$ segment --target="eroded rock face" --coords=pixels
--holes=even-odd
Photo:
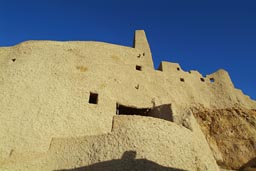
[[[219,165],[225,168],[230,169],[238,169],[250,160],[256,156],[256,111],[238,107],[223,109],[208,109],[201,107],[195,108],[193,110],[194,115],[199,123],[212,150]]]

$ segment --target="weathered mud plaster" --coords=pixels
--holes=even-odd
[[[159,116],[167,116],[168,112],[158,112],[159,117],[150,118],[149,122],[163,123],[178,131],[180,141],[187,141],[188,145],[196,141],[184,137],[185,133],[189,137],[194,137],[200,141],[205,150],[202,155],[199,148],[186,146],[190,150],[188,153],[193,153],[199,168],[203,170],[216,170],[217,166],[206,141],[193,116],[188,109],[199,104],[207,108],[218,108],[231,107],[238,103],[249,109],[256,109],[256,103],[233,86],[231,79],[226,71],[220,70],[204,77],[197,71],[185,72],[178,63],[161,62],[159,69],[155,71],[149,45],[144,31],[139,30],[135,32],[134,47],[129,47],[99,42],[74,42],[38,41],[28,41],[12,47],[0,48],[0,158],[3,168],[30,168],[31,163],[36,162],[33,167],[44,168],[40,166],[45,160],[32,160],[21,165],[5,165],[14,158],[17,163],[25,158],[17,156],[28,156],[32,154],[43,154],[48,157],[53,156],[58,160],[64,156],[50,153],[49,149],[52,139],[65,138],[64,145],[68,140],[73,141],[71,137],[82,137],[87,142],[86,137],[100,139],[100,146],[108,142],[108,138],[98,138],[104,136],[113,136],[118,139],[115,133],[111,132],[113,125],[113,118],[122,117],[122,122],[136,122],[137,117],[129,116],[116,116],[116,103],[139,108],[152,108],[163,105],[171,104],[171,119],[164,119]],[[144,143],[148,138],[144,137],[140,142],[119,140],[124,143],[117,146],[121,149],[129,150],[125,143],[139,143],[146,145],[141,157],[152,157],[155,161],[168,165],[175,157],[174,153],[165,159],[157,159],[153,157],[156,152]],[[169,137],[162,136],[156,141],[163,141],[165,147],[159,147],[170,151],[169,144],[175,136],[168,133],[168,129],[159,129]],[[193,164],[188,154],[179,160],[188,163],[185,168],[178,164],[174,165],[186,169]],[[74,158],[62,166],[71,167],[80,165]],[[152,135],[146,130],[147,123],[145,127],[137,130],[141,134]],[[115,158],[119,158],[123,150],[109,155]],[[177,148],[178,152],[187,153],[179,148],[183,148],[174,143],[172,149]],[[86,160],[80,164],[97,162],[92,158],[90,162]],[[53,164],[48,169],[57,166]],[[154,123],[150,128],[154,129]],[[122,133],[121,138],[125,138]],[[77,144],[77,148],[82,148]],[[132,126],[128,128],[133,130]]]

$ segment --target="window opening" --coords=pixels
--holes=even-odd
[[[136,70],[141,71],[142,69],[142,67],[138,65],[136,65]]]
[[[92,104],[98,104],[98,95],[99,94],[95,93],[90,92],[89,103]]]
[[[210,78],[210,82],[212,83],[216,81],[215,80],[214,78]]]

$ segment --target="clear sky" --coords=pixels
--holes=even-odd
[[[136,0],[54,0],[0,0],[0,46],[10,46],[28,40],[90,40],[101,41],[129,46],[132,46],[134,30],[139,29],[145,29],[151,48],[156,68],[162,60],[173,62],[178,62],[185,71],[196,69],[204,75],[210,74],[221,68],[228,71],[236,88],[242,89],[244,93],[256,100],[256,1],[252,0],[181,0],[146,0],[142,1]]]

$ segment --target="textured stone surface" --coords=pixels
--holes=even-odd
[[[244,165],[247,162],[256,156],[256,111],[235,107],[234,108],[222,109],[212,109],[212,110],[200,108],[194,109],[194,114],[202,128],[203,131],[214,153],[217,160],[218,164],[225,168],[232,169],[238,169]]]
[[[137,157],[149,160],[165,166],[193,170],[199,169],[204,170],[216,170],[217,166],[203,134],[193,116],[191,108],[201,106],[210,109],[216,109],[231,108],[238,104],[249,110],[256,108],[256,103],[233,86],[231,79],[226,71],[220,70],[204,77],[197,71],[185,72],[177,63],[162,62],[158,70],[154,69],[150,50],[144,31],[136,31],[134,48],[99,42],[65,42],[43,41],[28,41],[12,47],[0,48],[0,167],[10,170],[33,170],[38,169],[45,170],[78,167],[112,159],[119,159],[127,151],[136,150]],[[113,125],[113,117],[116,116],[116,103],[135,108],[150,108],[171,103],[172,113],[165,113],[165,115],[172,115],[173,122],[168,122],[168,130],[158,127],[168,121],[156,118],[152,118],[144,125],[145,129],[138,129],[134,123],[128,127],[124,127],[129,134],[124,134],[124,131],[113,131],[113,126],[121,128],[123,123],[119,125]],[[78,145],[83,144],[91,145],[90,139],[102,148],[116,148],[111,152],[103,152],[99,156],[98,151],[94,151],[94,147],[89,148]],[[98,93],[97,104],[88,104],[90,93]],[[132,144],[141,140],[140,148],[133,149]],[[159,150],[167,157],[163,159],[155,158],[161,155],[155,149]],[[126,118],[128,123],[136,122],[131,116]],[[150,143],[145,143],[147,138],[156,147],[159,143],[159,148],[153,148]],[[159,140],[155,130],[163,132]],[[205,149],[202,155],[199,148],[200,145]],[[178,137],[179,143],[170,143]],[[147,133],[146,128],[152,130]],[[136,130],[136,133],[132,134],[132,130]],[[150,125],[151,121],[157,123]],[[175,149],[175,154],[170,152]],[[175,134],[169,133],[175,130]],[[140,151],[141,147],[146,151]],[[186,149],[186,154],[182,149]],[[195,163],[199,163],[192,167]]]
[[[58,138],[52,140],[49,151],[42,156],[40,161],[33,160],[34,164],[23,162],[25,161],[16,162],[15,165],[9,165],[7,162],[2,169],[19,170],[59,170],[87,166],[108,161],[120,159],[123,154],[133,151],[136,153],[136,159],[145,159],[149,161],[153,161],[164,167],[188,170],[218,170],[218,168],[213,157],[211,156],[211,152],[206,141],[198,136],[197,133],[171,122],[149,117],[137,116],[114,116],[113,129],[111,133],[102,135],[71,138]]]

